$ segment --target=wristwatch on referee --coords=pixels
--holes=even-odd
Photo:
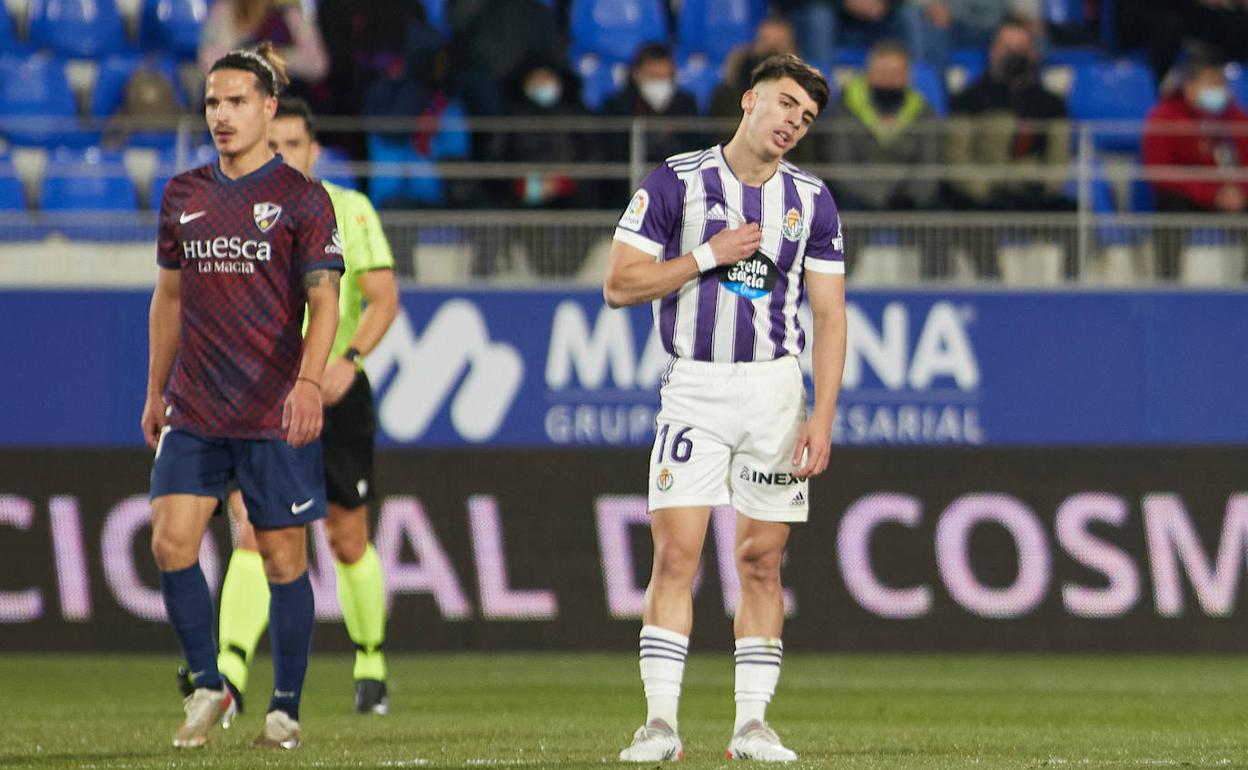
[[[356,347],[350,347],[343,353],[343,358],[349,361],[358,369],[362,366],[362,354]]]

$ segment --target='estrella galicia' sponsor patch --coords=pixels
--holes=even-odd
[[[619,227],[634,231],[640,231],[643,222],[650,202],[648,192],[644,189],[639,189],[633,197],[619,222]]]
[[[267,201],[265,202],[257,203],[253,205],[253,218],[257,226],[262,233],[267,233],[277,221],[282,212],[282,206]]]
[[[772,260],[760,252],[756,252],[752,256],[740,262],[717,269],[718,278],[726,289],[752,300],[768,295],[775,286],[778,268]]]

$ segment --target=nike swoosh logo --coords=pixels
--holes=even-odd
[[[296,515],[310,508],[313,505],[314,499],[307,499],[304,503],[298,504],[291,503],[290,511],[292,515]]]
[[[179,217],[179,224],[185,224],[207,215],[207,211],[200,211],[188,214],[184,210]]]

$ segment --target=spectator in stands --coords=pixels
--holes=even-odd
[[[918,15],[910,5],[910,0],[775,0],[774,5],[792,21],[798,33],[798,43],[807,60],[820,67],[827,68],[832,64],[838,47],[866,47],[883,38],[902,38],[911,49],[918,44]]]
[[[448,88],[449,58],[435,29],[425,27],[410,35],[404,64],[399,70],[374,82],[364,94],[364,113],[366,117],[393,118],[416,118],[414,131],[406,132],[391,131],[370,134],[370,147],[396,154],[383,160],[398,160],[431,169],[433,163],[446,160],[466,160],[470,154],[470,139],[463,122],[465,111],[463,101]],[[380,170],[374,178],[374,189],[385,189],[390,197],[371,194],[376,207],[477,207],[485,205],[478,185],[472,180],[443,180],[435,175],[412,176],[399,181],[389,177],[383,180]]]
[[[1239,172],[1248,162],[1248,114],[1231,100],[1223,64],[1212,60],[1194,60],[1183,67],[1181,81],[1173,92],[1164,95],[1147,117],[1142,142],[1142,159],[1146,167],[1172,166],[1207,170],[1217,177],[1222,172]],[[1207,211],[1240,212],[1248,208],[1248,184],[1211,178],[1203,180],[1152,179],[1158,209],[1162,211]]]
[[[933,130],[934,111],[921,94],[909,86],[909,53],[903,44],[894,40],[882,40],[870,50],[865,74],[855,77],[847,84],[830,113],[831,132],[821,136],[823,160],[840,165],[863,164],[884,164],[902,166],[936,165],[942,160],[940,138]],[[840,209],[903,210],[930,208],[936,204],[938,189],[937,180],[908,177],[877,180],[852,176],[830,183]]]
[[[949,66],[952,50],[959,47],[987,48],[1000,24],[1010,15],[1027,22],[1038,40],[1044,28],[1041,18],[1040,0],[912,0],[916,8],[918,35],[916,45],[911,52],[915,60],[928,64],[942,72]]]
[[[662,118],[690,118],[699,115],[694,95],[677,88],[675,81],[675,65],[670,47],[661,43],[642,45],[630,64],[629,80],[625,87],[604,102],[601,113],[610,116],[632,116]],[[703,141],[696,133],[660,128],[646,131],[646,162],[657,163],[672,155],[697,148]],[[621,161],[628,158],[628,141],[626,136],[621,135],[615,145],[614,158]]]
[[[1065,179],[1036,180],[1036,171],[1068,169],[1070,161],[1070,133],[1064,101],[1044,88],[1039,79],[1039,56],[1031,27],[1025,22],[1009,18],[998,29],[990,47],[988,68],[984,75],[952,100],[948,148],[950,163],[963,166],[1011,166],[1020,172],[1017,180],[972,176],[953,180],[950,196],[957,208],[988,210],[1063,210],[1073,208],[1073,203],[1059,194]]]
[[[578,98],[580,82],[556,57],[539,54],[531,57],[518,68],[507,89],[507,114],[519,118],[551,118],[568,120],[588,116],[588,111]],[[602,159],[601,134],[553,127],[539,131],[524,130],[500,134],[499,159],[506,162],[539,164],[596,162]],[[502,193],[502,202],[505,206],[533,209],[563,209],[596,208],[600,203],[599,184],[594,180],[533,171],[507,182]],[[583,235],[583,228],[542,224],[519,228],[512,242],[523,245],[530,270],[541,277],[566,277],[576,272],[584,261],[591,245]],[[515,259],[511,253],[490,253],[487,243],[479,253],[477,269],[489,271],[489,260]]]
[[[590,114],[577,97],[579,82],[556,58],[537,54],[521,66],[508,88],[507,115],[525,118],[572,118],[585,117]],[[541,131],[518,131],[501,134],[500,160],[507,162],[556,163],[581,163],[601,160],[600,143],[596,134],[560,129]],[[591,181],[550,174],[531,173],[509,182],[505,201],[512,206],[536,208],[595,208],[598,204],[597,191]]]
[[[198,58],[204,72],[214,62],[232,50],[255,45],[262,41],[271,41],[286,62],[294,91],[303,91],[324,79],[329,71],[329,60],[319,29],[304,12],[300,0],[218,0],[212,4],[202,30]]]
[[[446,15],[452,37],[452,61],[455,69],[478,66],[484,67],[498,83],[506,83],[529,57],[536,54],[562,56],[566,47],[549,4],[540,0],[447,0]]]
[[[1220,58],[1239,61],[1248,60],[1248,2],[1244,0],[1115,0],[1114,11],[1118,46],[1123,49],[1145,48],[1153,71],[1160,80],[1166,76],[1175,62],[1185,41],[1194,41],[1215,47]]]
[[[363,3],[353,0],[318,0],[316,19],[327,47],[330,65],[326,88],[330,101],[318,113],[340,115],[356,115],[362,111],[364,93],[375,80],[384,77],[394,77],[404,69],[408,48],[419,32],[429,26],[422,0],[373,0]],[[321,142],[326,141],[326,134],[319,131]]]

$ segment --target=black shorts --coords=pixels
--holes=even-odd
[[[371,385],[362,370],[357,375],[353,384],[338,403],[325,409],[321,440],[323,451],[327,500],[350,510],[359,507],[374,499],[374,448],[376,428],[375,410]]]

